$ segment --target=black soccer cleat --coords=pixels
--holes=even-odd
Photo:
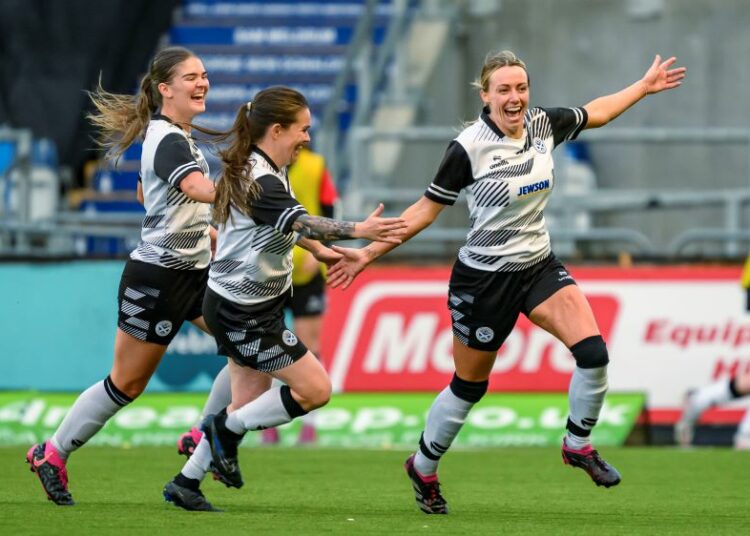
[[[414,465],[415,454],[413,454],[404,462],[404,468],[412,484],[415,494],[415,499],[418,506],[425,514],[448,514],[448,509],[447,503],[440,492],[440,484],[436,474],[432,477],[426,478],[419,474]]]
[[[44,489],[49,500],[58,505],[67,506],[74,505],[75,503],[68,489],[68,478],[65,463],[50,442],[45,442],[32,446],[27,453],[25,462],[29,463],[31,472],[36,473]]]
[[[242,488],[244,482],[239,468],[237,448],[242,439],[236,440],[226,437],[232,432],[227,430],[223,435],[220,430],[223,426],[223,422],[226,418],[225,414],[207,416],[202,423],[201,428],[210,447],[212,458],[212,469],[221,476],[220,481],[228,487]]]
[[[568,447],[563,440],[562,449],[562,458],[565,464],[583,469],[591,478],[597,486],[603,486],[607,488],[618,485],[621,481],[621,475],[616,469],[601,458],[597,450],[593,449],[590,445],[585,449],[575,450]]]
[[[202,511],[218,512],[222,511],[216,508],[208,501],[200,490],[195,490],[179,485],[173,480],[166,484],[163,490],[164,501],[171,502],[176,506],[189,511]]]
[[[203,436],[203,432],[199,428],[195,427],[180,435],[177,444],[177,450],[178,454],[183,455],[188,459],[192,456],[199,443]],[[211,463],[208,469],[211,473],[214,480],[222,483],[228,487],[232,487],[232,483],[226,480],[224,476],[214,468],[213,463]]]

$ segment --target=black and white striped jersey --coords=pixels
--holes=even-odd
[[[293,196],[285,168],[280,170],[259,148],[254,148],[250,158],[252,173],[262,190],[259,198],[252,203],[251,210],[252,217],[248,217],[232,206],[230,219],[218,230],[217,249],[210,268],[208,285],[215,292],[226,299],[239,304],[253,305],[278,297],[291,286],[292,250],[299,234],[290,229],[296,219],[307,212]]]
[[[143,221],[140,242],[130,255],[132,259],[173,269],[202,269],[208,266],[210,259],[210,245],[209,226],[211,219],[211,208],[209,204],[195,201],[187,197],[180,189],[180,182],[192,172],[199,171],[208,177],[209,169],[203,154],[187,133],[167,118],[158,114],[153,116],[148,126],[142,149],[140,179],[142,184],[146,214]]]
[[[535,264],[546,257],[551,250],[543,212],[554,183],[552,149],[564,141],[575,139],[587,123],[587,112],[582,108],[535,108],[528,110],[525,116],[525,135],[519,140],[504,135],[490,118],[486,107],[477,121],[466,128],[450,143],[434,179],[425,193],[426,197],[438,203],[453,205],[462,189],[466,190],[471,226],[465,245],[459,250],[459,260],[472,268],[489,271],[519,271]]]

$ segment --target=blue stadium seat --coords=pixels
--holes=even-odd
[[[94,213],[141,213],[145,214],[145,209],[133,196],[133,200],[113,199],[96,199],[83,201],[80,206],[80,210],[89,214]]]
[[[0,141],[0,176],[4,175],[6,171],[10,168],[14,161],[15,157],[16,149],[16,144],[11,141],[2,140],[4,141]]]
[[[93,187],[97,192],[108,193],[115,191],[130,190],[135,191],[137,187],[138,175],[138,171],[126,171],[117,169],[113,170],[109,169],[99,169],[95,174],[93,180]]]

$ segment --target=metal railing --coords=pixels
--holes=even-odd
[[[378,6],[378,0],[367,0],[351,41],[347,49],[343,66],[337,75],[330,101],[324,111],[322,123],[317,136],[317,144],[320,152],[326,159],[327,165],[334,177],[338,179],[348,174],[349,162],[339,157],[342,142],[338,121],[338,115],[347,83],[353,79],[356,86],[357,96],[351,124],[353,128],[370,122],[375,95],[384,80],[389,62],[395,55],[396,49],[405,31],[409,13],[409,0],[393,0],[393,11],[388,24],[383,42],[374,50],[371,37]],[[396,79],[403,79],[405,74],[400,72]]]
[[[545,209],[545,214],[558,217],[563,221],[575,214],[625,214],[635,211],[698,207],[717,207],[723,214],[723,228],[689,228],[676,234],[665,247],[657,247],[652,240],[643,233],[634,229],[618,227],[603,227],[584,229],[565,228],[549,230],[553,238],[579,242],[615,242],[627,244],[634,254],[668,259],[684,256],[687,248],[702,243],[720,244],[722,256],[733,258],[746,255],[750,232],[742,228],[743,211],[750,205],[750,186],[746,188],[711,189],[690,191],[645,189],[638,190],[594,189],[584,196],[568,195],[558,191],[554,193],[555,204]],[[382,178],[373,173],[372,144],[383,141],[403,143],[414,142],[433,142],[445,145],[459,133],[460,129],[452,127],[415,127],[396,130],[380,130],[370,127],[357,127],[352,130],[352,166],[357,172],[352,174],[344,204],[347,215],[363,216],[372,202],[378,201],[404,204],[416,201],[426,190],[413,187],[414,183],[395,181],[384,185]],[[613,128],[586,132],[585,141],[589,143],[685,143],[707,145],[722,143],[740,143],[747,146],[747,169],[750,170],[750,129],[730,128],[687,129],[650,127],[646,128]],[[441,226],[437,223],[427,232],[420,233],[412,240],[424,243],[434,242],[438,251],[441,244],[454,243],[466,237],[467,227]],[[458,202],[465,203],[465,198],[461,195]],[[714,177],[707,184],[716,183]]]

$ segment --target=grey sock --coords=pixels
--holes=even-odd
[[[201,417],[199,422],[202,422],[203,418],[208,415],[216,414],[230,404],[232,396],[229,369],[228,364],[219,371],[215,378],[202,412]]]
[[[569,386],[569,412],[568,431],[566,437],[566,443],[570,448],[581,449],[590,444],[590,432],[597,423],[608,387],[607,367],[585,368],[575,367]]]
[[[282,399],[280,387],[273,387],[256,399],[229,414],[226,420],[226,428],[237,434],[242,434],[249,430],[257,430],[280,425],[291,421],[292,419],[286,409]]]
[[[436,474],[440,457],[447,451],[463,425],[466,417],[474,404],[458,397],[454,394],[450,387],[446,387],[435,399],[429,411],[419,450],[415,456],[414,465],[418,472],[426,476]],[[429,456],[424,453],[423,448],[430,452]]]
[[[69,454],[82,446],[101,429],[108,420],[123,407],[133,400],[116,388],[108,376],[104,381],[92,385],[78,397],[51,439],[52,444],[63,458],[67,458]]]

